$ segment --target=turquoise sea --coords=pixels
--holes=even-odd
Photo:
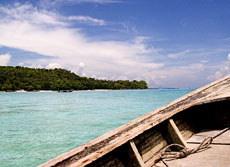
[[[150,89],[146,90],[125,90],[103,91],[76,91],[69,93],[47,92],[0,92],[0,167],[31,167],[36,166],[44,162],[76,147],[130,121],[167,103],[193,90],[191,89]]]

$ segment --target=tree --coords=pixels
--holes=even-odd
[[[81,77],[69,71],[62,69],[37,69],[17,66],[17,67],[4,66],[0,66],[0,90],[7,91],[24,89],[29,91],[38,90],[59,90],[72,89],[76,90],[97,89],[144,89],[148,88],[146,81],[139,81],[133,80],[135,81],[121,80],[116,81],[108,80],[98,80],[93,78]]]

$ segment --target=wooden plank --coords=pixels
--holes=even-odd
[[[139,152],[142,157],[142,158],[144,162],[145,163],[154,157],[160,149],[164,148],[167,144],[166,140],[165,139],[162,135],[161,130],[160,132],[161,127],[157,126],[156,126],[151,129],[145,132],[134,139],[134,141]]]
[[[101,157],[103,158],[97,160],[93,162],[86,166],[89,167],[109,167],[114,166],[119,167],[123,167],[125,166],[123,162],[120,160],[118,156],[109,156],[108,155],[108,154],[104,156],[106,157]]]
[[[184,140],[186,140],[190,138],[194,133],[194,130],[192,129],[194,125],[193,125],[188,126],[190,125],[186,122],[182,123],[184,124],[178,124],[180,125],[176,124],[180,132],[183,137]]]
[[[124,145],[124,146],[118,148],[114,150],[100,158],[95,161],[94,161],[86,166],[87,167],[110,167],[112,166],[121,167],[128,166],[126,165],[127,161],[126,162],[128,154],[129,147],[126,146],[128,145]]]
[[[223,130],[205,130],[207,131],[203,131],[194,135],[188,140],[187,139],[187,143],[201,143],[206,137],[210,137],[214,136]],[[225,132],[213,140],[212,144],[223,144],[230,145],[230,130],[229,130]]]
[[[165,140],[161,140],[163,141],[160,141],[145,154],[142,156],[145,161],[144,162],[154,161],[160,157],[157,156],[159,151],[160,150],[166,146],[167,146],[167,142]]]
[[[159,158],[158,153],[159,155],[159,151],[167,145],[167,142],[161,133],[162,127],[161,125],[158,125],[141,134],[134,139],[135,144],[144,162],[146,167],[150,167],[154,165],[155,164],[155,160]]]
[[[182,135],[176,125],[174,121],[172,120],[174,119],[169,119],[168,124],[168,131],[169,135],[171,138],[174,144],[175,143],[180,144],[186,147],[188,147],[188,146]]]
[[[132,139],[129,143],[133,153],[135,157],[139,167],[145,167],[145,165],[142,158],[139,153],[135,144],[133,140]]]
[[[182,136],[183,136],[184,140],[188,140],[192,135],[198,131],[198,128],[196,127],[200,126],[196,123],[198,122],[193,120],[197,120],[197,114],[201,114],[197,112],[195,108],[190,108],[190,109],[183,112],[179,113],[176,115],[172,117]]]

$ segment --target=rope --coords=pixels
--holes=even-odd
[[[167,164],[164,160],[172,160],[180,158],[184,158],[191,154],[192,154],[203,151],[207,149],[208,149],[214,138],[218,137],[220,135],[230,129],[229,127],[224,129],[215,135],[211,137],[206,137],[197,147],[193,148],[187,148],[179,144],[171,144],[165,147],[162,152],[160,156],[160,160],[164,163],[166,167],[170,167]],[[182,149],[181,150],[176,152],[174,151],[166,151],[170,148],[176,146]]]
[[[200,145],[194,148],[187,148],[179,144],[171,144],[164,148],[164,149],[161,154],[160,158],[162,159],[173,160],[178,158],[182,158],[186,157],[191,154],[202,151],[208,148],[212,142],[213,141],[213,137],[208,137],[206,138],[202,141]],[[168,152],[167,150],[172,147],[176,147],[175,146],[182,148],[183,149],[177,152]]]

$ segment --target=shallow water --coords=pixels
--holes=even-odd
[[[169,102],[191,91],[191,89],[150,89],[146,90],[127,90],[105,91],[75,91],[71,93],[45,92],[12,92],[8,93],[0,92],[0,167],[13,167],[17,166],[24,167],[29,167],[36,166],[48,160],[74,148],[107,132]]]

